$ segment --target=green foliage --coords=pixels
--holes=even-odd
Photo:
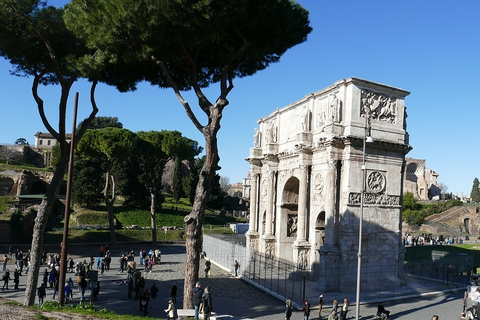
[[[75,219],[79,225],[108,225],[108,217],[106,212],[101,212],[89,210],[83,210],[75,215]]]
[[[181,195],[182,187],[181,182],[182,178],[181,169],[182,162],[180,158],[176,156],[175,160],[173,177],[172,190],[173,198],[177,203],[182,195],[182,193]]]
[[[15,199],[11,196],[0,196],[0,213],[5,212],[7,211],[8,207],[8,202],[12,201]]]
[[[459,200],[453,200],[428,204],[419,204],[412,196],[406,196],[410,193],[406,193],[404,197],[404,209],[402,215],[402,220],[407,223],[411,225],[415,225],[420,226],[428,216],[435,214],[441,213],[453,207],[458,206],[462,206],[463,202]],[[408,200],[406,205],[405,199]]]
[[[428,216],[425,211],[413,211],[409,209],[405,210],[404,210],[402,214],[403,220],[404,221],[410,225],[414,225],[418,226],[422,225],[422,224],[427,216]]]
[[[418,201],[411,192],[408,192],[404,194],[403,199],[403,209],[406,210],[408,209],[413,210],[419,210],[420,208],[419,204],[418,206]]]
[[[89,123],[88,129],[100,129],[110,127],[119,128],[123,128],[123,124],[122,123],[118,121],[118,117],[100,116],[96,116],[90,124]],[[77,126],[77,130],[79,130],[83,124],[84,121],[81,121]]]
[[[470,196],[472,201],[475,202],[480,202],[480,185],[479,181],[477,177],[475,177],[472,188]]]
[[[104,182],[102,164],[100,159],[83,155],[77,152],[74,159],[73,166],[72,198],[72,201],[77,205],[88,208],[93,208],[102,202],[102,191]]]
[[[152,57],[164,63],[173,82],[181,89],[193,86],[205,87],[209,84],[241,77],[252,75],[278,61],[287,49],[304,41],[312,29],[309,25],[308,11],[295,2],[287,0],[265,0],[261,1],[235,0],[193,1],[193,3],[181,1],[154,2],[146,0],[130,0],[126,1],[102,0],[91,2],[86,7],[83,0],[73,0],[66,8],[65,20],[68,27],[74,34],[83,39],[88,47],[97,51],[96,61],[97,67],[114,62],[116,67],[102,81],[115,86],[122,91],[133,90],[138,82],[145,79],[155,85],[166,87],[170,86],[166,78],[159,78],[159,67],[153,62]]]

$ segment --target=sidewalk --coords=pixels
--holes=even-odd
[[[284,302],[237,278],[213,264],[209,278],[204,277],[203,268],[200,269],[200,277],[203,287],[210,286],[212,291],[213,309],[218,315],[217,319],[248,319],[271,320],[284,318]],[[148,317],[166,319],[163,309],[167,308],[167,303],[172,285],[176,283],[178,288],[177,299],[177,307],[181,309],[183,302],[184,268],[186,255],[184,246],[180,245],[159,246],[162,253],[162,263],[153,267],[153,272],[145,274],[146,284],[147,289],[155,282],[159,290],[156,301],[151,300]],[[385,307],[392,312],[392,319],[430,319],[433,313],[442,315],[442,319],[457,320],[461,309],[462,291],[441,293],[447,288],[441,283],[432,284],[428,281],[428,285],[435,285],[437,293],[420,297],[412,291],[413,299],[394,301],[383,300]],[[120,314],[127,314],[140,315],[138,301],[127,298],[127,286],[121,281],[126,279],[126,274],[118,272],[119,258],[122,251],[134,250],[138,268],[139,264],[138,253],[140,249],[151,249],[148,244],[121,244],[110,248],[112,255],[112,261],[111,270],[99,276],[101,283],[100,294],[94,304],[99,308],[109,308]],[[70,254],[76,262],[87,258],[91,255],[98,256],[98,246],[76,246],[71,248]],[[0,296],[23,303],[26,275],[21,275],[20,280],[20,290],[0,291]],[[361,319],[372,319],[376,311],[377,302],[362,305],[360,311]],[[323,318],[324,320],[328,314],[334,295],[326,293]],[[318,292],[309,292],[307,296],[311,304],[316,307]],[[343,296],[339,304],[343,303],[343,297],[348,298],[353,305],[355,300],[353,287],[351,296]],[[303,319],[303,313],[298,311],[292,316],[292,320]],[[411,288],[418,287],[420,279],[410,279]],[[349,320],[355,317],[355,306],[352,306],[348,315]],[[74,290],[74,303],[78,302],[80,291]],[[313,309],[310,319],[318,319],[317,309]],[[51,300],[53,291],[48,288],[46,300]],[[8,266],[13,276],[14,265],[11,261]],[[70,276],[76,283],[74,273],[67,273],[67,280]],[[12,280],[10,288],[14,288]],[[85,299],[89,299],[88,291]]]

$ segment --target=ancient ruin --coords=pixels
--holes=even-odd
[[[405,156],[411,149],[408,139],[404,101],[409,92],[397,88],[356,78],[349,78],[336,82],[332,85],[274,112],[258,121],[259,127],[255,130],[254,145],[247,160],[251,164],[250,221],[247,237],[247,246],[271,256],[294,261],[298,267],[310,270],[320,291],[352,291],[356,284],[359,223],[363,215],[363,245],[362,290],[371,290],[397,284],[403,275],[403,263],[404,249],[402,242],[401,217],[402,190],[405,166]],[[366,143],[365,154],[363,148],[367,136],[373,137],[374,143]]]

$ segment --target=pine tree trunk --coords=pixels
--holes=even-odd
[[[106,182],[104,192],[104,198],[107,209],[109,225],[110,236],[111,242],[112,245],[116,245],[116,238],[115,225],[113,209],[114,204],[115,200],[115,190],[113,177],[110,173],[110,171],[107,171],[106,176]],[[112,195],[110,199],[109,192],[110,189],[112,189]],[[110,186],[110,180],[112,180],[112,186]]]
[[[32,241],[30,255],[30,263],[25,292],[24,305],[29,306],[34,305],[37,290],[37,286],[40,269],[40,265],[43,246],[43,238],[48,218],[52,209],[58,192],[62,184],[64,175],[66,170],[66,166],[68,154],[65,154],[59,160],[52,181],[48,187],[44,198],[39,206],[33,229]]]
[[[202,251],[203,243],[202,231],[206,206],[210,193],[211,183],[215,175],[219,160],[218,153],[216,136],[211,137],[205,134],[206,146],[206,161],[199,175],[199,179],[196,190],[192,212],[184,218],[186,225],[186,258],[183,307],[189,309],[193,308],[192,293],[194,287],[199,278],[198,274],[200,266],[200,255]]]

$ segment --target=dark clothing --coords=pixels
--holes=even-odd
[[[202,298],[203,310],[204,314],[208,314],[212,312],[213,310],[211,298],[211,296],[209,292],[204,292],[202,296]]]
[[[151,294],[150,295],[152,299],[155,299],[156,298],[158,293],[158,289],[156,285],[154,283],[150,289]]]
[[[390,311],[386,310],[383,305],[384,304],[379,304],[377,310],[377,316],[381,317],[382,313],[386,315],[389,320],[389,317]]]
[[[14,273],[14,285],[15,283],[14,289],[18,290],[20,272],[19,270],[15,270]]]
[[[193,304],[197,306],[199,306],[202,300],[203,290],[202,288],[196,287],[193,290]]]
[[[307,302],[306,301],[303,305],[304,316],[308,317],[310,314],[310,304]]]
[[[290,320],[290,318],[292,314],[292,307],[288,305],[286,305],[285,314],[285,316],[286,320]]]
[[[177,287],[175,283],[172,287],[171,292],[171,296],[173,303],[176,303]]]

